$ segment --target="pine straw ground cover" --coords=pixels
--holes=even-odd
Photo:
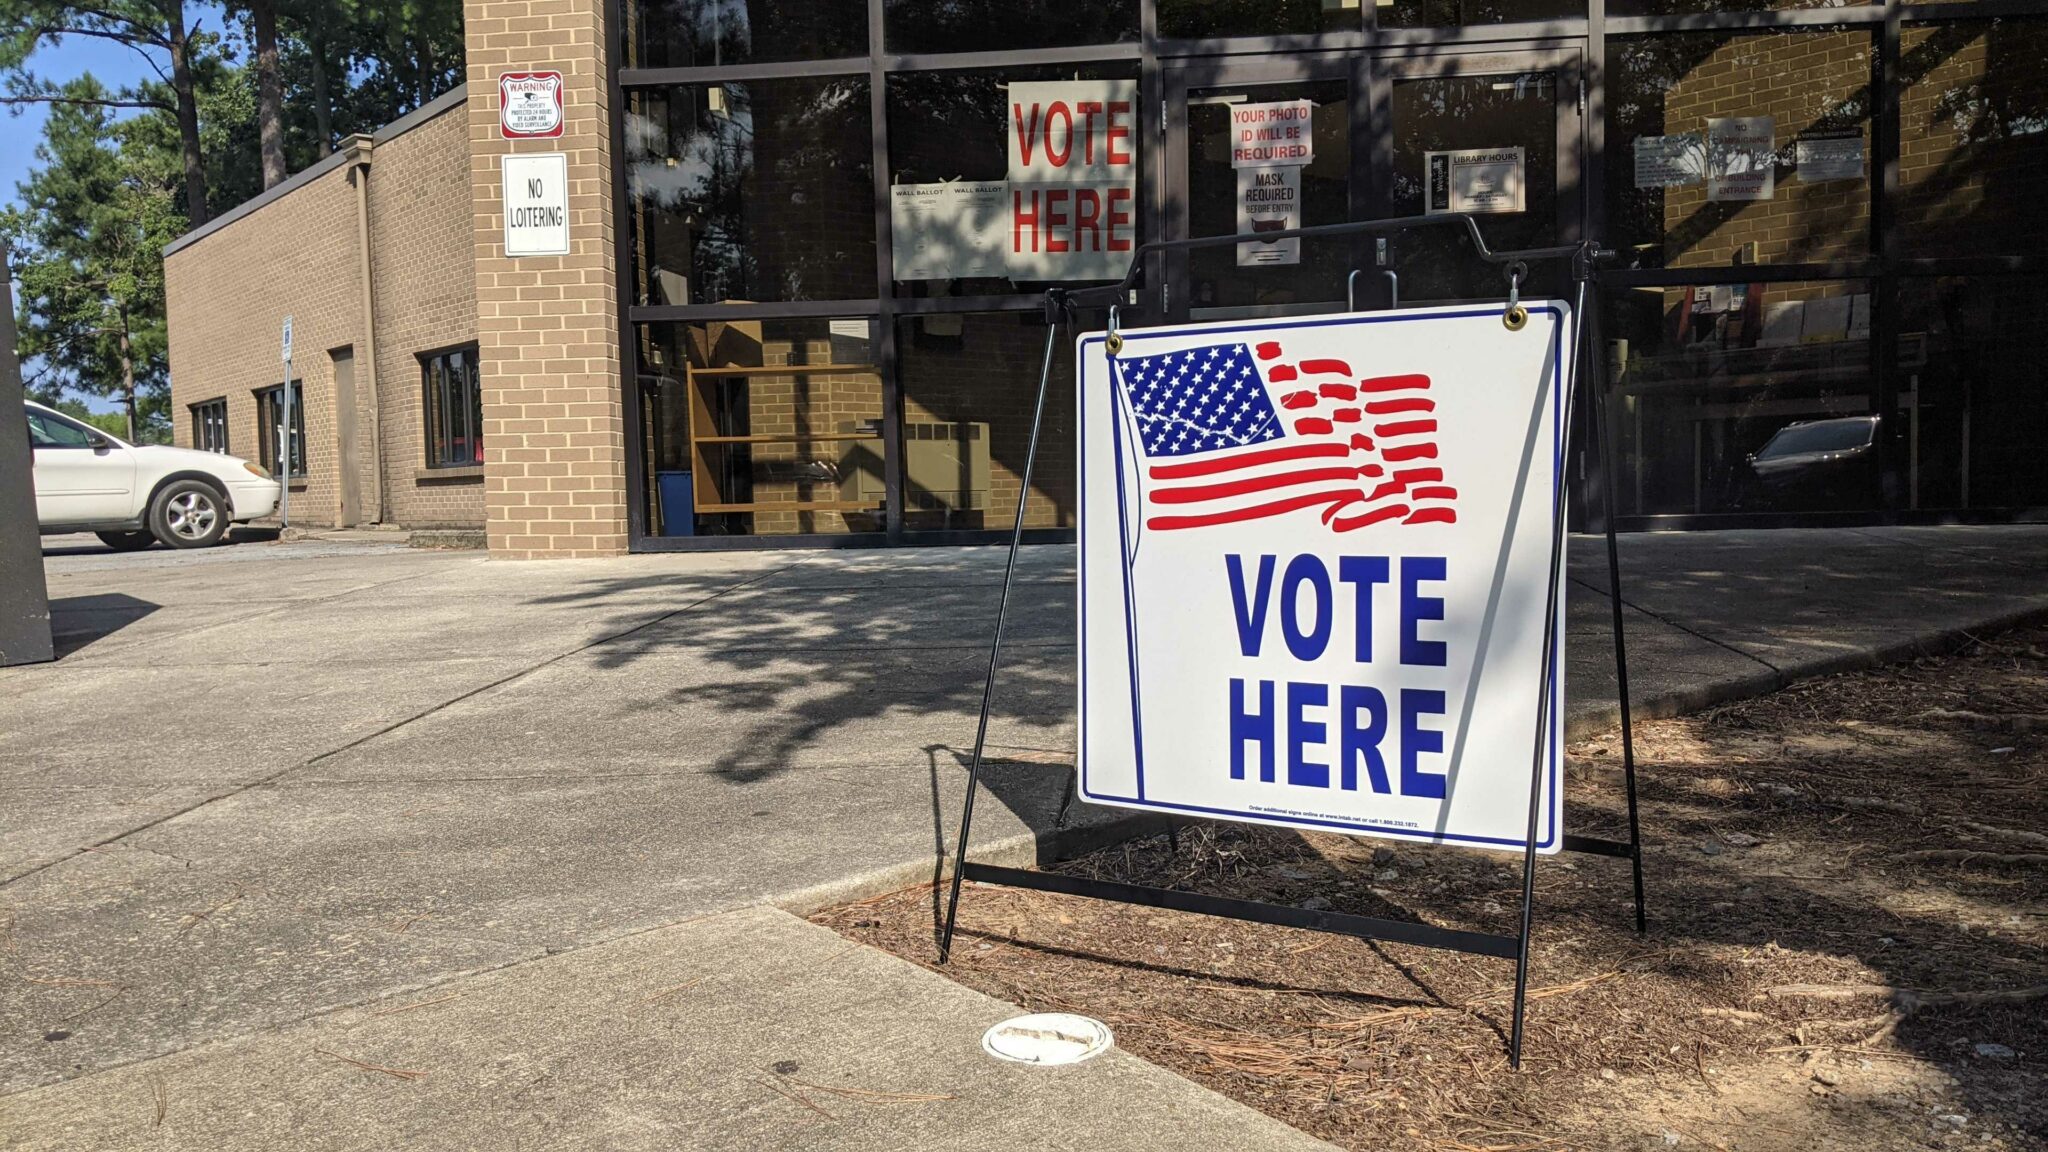
[[[1692,717],[1639,726],[1651,928],[1634,934],[1626,862],[1571,855],[1541,860],[1526,1065],[1518,1075],[1505,1064],[1509,962],[1009,889],[968,885],[950,978],[1031,1009],[1076,1011],[1108,1020],[1123,1047],[1344,1148],[1711,1147],[1733,1149],[2048,1148],[2048,628],[1985,640],[1955,655],[1820,680]],[[1502,932],[1514,930],[1519,857],[1222,825],[1186,827],[1176,854],[1161,835],[1057,865],[1060,871]],[[935,893],[925,886],[818,913],[815,920],[923,965],[934,962]],[[1623,826],[1617,741],[1611,734],[1572,747],[1567,819],[1576,831],[1615,836]]]

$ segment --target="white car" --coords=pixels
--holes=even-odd
[[[230,524],[270,515],[279,500],[280,486],[263,467],[231,455],[165,446],[134,446],[34,402],[25,404],[34,461],[34,488],[42,534],[91,531],[114,550],[140,550],[157,541],[174,548],[204,547],[219,542]]]

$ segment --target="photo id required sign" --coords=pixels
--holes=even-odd
[[[1283,321],[1263,320],[1125,330],[1122,351],[1110,358],[1100,332],[1078,341],[1080,451],[1080,791],[1089,803],[1417,841],[1510,850],[1526,843],[1532,756],[1541,723],[1546,733],[1536,849],[1561,849],[1562,627],[1546,652],[1543,637],[1559,467],[1570,308],[1560,301],[1534,301],[1524,330],[1507,331],[1498,305],[1444,307]]]
[[[568,254],[570,249],[566,155],[561,153],[509,154],[502,158],[505,255],[514,257]]]

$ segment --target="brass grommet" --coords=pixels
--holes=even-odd
[[[1113,331],[1106,335],[1105,345],[1109,355],[1114,356],[1120,353],[1124,343],[1120,334]]]
[[[1526,326],[1528,319],[1528,311],[1518,304],[1507,309],[1503,315],[1503,324],[1510,331],[1520,331]]]

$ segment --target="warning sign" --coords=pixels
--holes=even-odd
[[[510,139],[533,138],[556,138],[562,135],[564,120],[563,79],[559,71],[503,73],[499,81],[502,137]]]

